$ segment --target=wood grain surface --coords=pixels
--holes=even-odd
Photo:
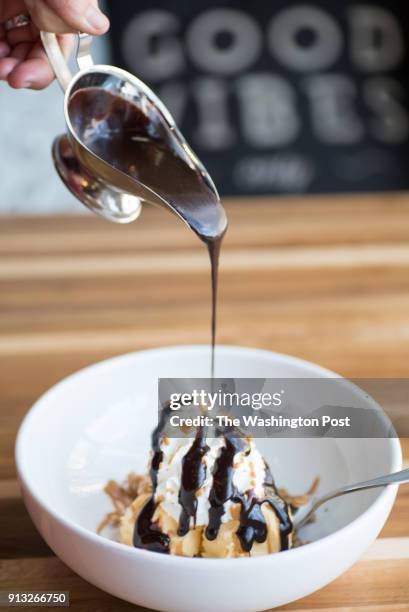
[[[71,608],[78,612],[142,610],[103,593],[73,573],[51,553],[33,526],[20,498],[13,457],[14,441],[19,424],[35,398],[64,376],[90,363],[123,352],[164,345],[208,342],[210,333],[210,290],[208,257],[204,247],[175,217],[146,206],[140,219],[130,226],[117,226],[92,217],[60,218],[2,218],[0,227],[0,589],[54,589],[71,591]],[[404,195],[369,196],[337,197],[235,200],[227,202],[230,226],[221,257],[218,339],[220,343],[260,347],[304,357],[350,377],[409,377],[409,198]],[[282,609],[375,612],[409,610],[409,488],[401,487],[397,501],[380,538],[354,567],[328,587]],[[409,465],[409,441],[403,440],[404,455]]]

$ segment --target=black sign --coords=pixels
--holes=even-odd
[[[168,106],[192,147],[209,170],[221,192],[225,194],[355,191],[406,189],[409,185],[409,136],[408,71],[409,3],[404,0],[389,2],[320,1],[303,3],[280,0],[264,2],[200,0],[122,1],[111,4],[114,62],[130,71],[149,84]]]

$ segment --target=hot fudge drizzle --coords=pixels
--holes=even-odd
[[[268,487],[272,494],[259,500],[253,495],[240,494],[235,488],[233,483],[234,469],[234,458],[237,453],[245,450],[246,445],[243,439],[225,435],[225,446],[221,450],[213,472],[213,485],[209,495],[210,508],[209,513],[209,521],[205,533],[208,540],[216,539],[221,525],[225,502],[231,501],[241,505],[240,524],[236,534],[239,539],[242,549],[246,552],[250,551],[255,541],[260,543],[265,541],[267,537],[267,528],[266,521],[261,509],[263,503],[268,503],[278,517],[280,526],[281,550],[289,548],[289,537],[292,531],[292,525],[287,504],[278,494],[267,465],[266,472],[269,477]]]
[[[206,440],[202,430],[199,430],[190,449],[184,457],[182,463],[182,470],[181,485],[179,493],[179,502],[182,508],[179,521],[178,535],[183,536],[189,531],[190,521],[191,517],[195,525],[197,508],[197,500],[196,493],[204,483],[206,478],[207,467],[203,460],[203,458],[210,448],[206,445]]]
[[[157,485],[157,476],[163,457],[163,453],[160,447],[162,439],[162,433],[170,413],[170,406],[168,405],[163,407],[158,425],[153,432],[151,438],[151,446],[153,454],[149,473],[152,485],[152,493],[149,499],[145,503],[138,516],[135,526],[133,536],[133,544],[135,547],[142,548],[157,552],[168,553],[170,540],[168,536],[159,530],[153,521],[153,516],[156,507],[155,500],[155,493]]]
[[[138,181],[156,194],[155,203],[158,198],[169,206],[193,230],[208,249],[211,265],[212,309],[211,338],[211,375],[214,375],[218,265],[221,243],[227,228],[227,218],[214,187],[192,157],[175,137],[174,130],[146,99],[142,110],[133,102],[97,86],[76,90],[69,101],[68,112],[73,131],[94,154],[132,179]],[[135,183],[135,195],[139,194]]]
[[[68,112],[74,131],[91,151],[108,163],[154,190],[190,227],[207,246],[211,264],[212,303],[211,344],[212,351],[211,374],[213,378],[216,331],[216,314],[219,254],[222,239],[227,227],[226,216],[214,190],[205,177],[176,145],[170,128],[146,103],[144,112],[131,102],[98,87],[90,87],[75,92],[69,103]],[[225,442],[214,467],[212,488],[210,492],[209,523],[205,535],[210,540],[217,538],[224,511],[223,506],[228,500],[241,504],[240,523],[237,534],[244,551],[250,551],[254,541],[263,542],[267,536],[267,526],[260,507],[267,502],[274,510],[280,522],[282,548],[288,547],[288,536],[292,528],[286,504],[278,495],[272,482],[267,483],[272,494],[260,501],[251,495],[240,495],[233,486],[233,463],[235,454],[245,448],[245,442],[221,432]],[[163,458],[161,447],[162,435],[170,409],[165,406],[158,426],[152,434],[152,458],[150,472],[152,493],[139,514],[134,529],[133,540],[134,546],[168,554],[170,541],[153,521],[158,471]],[[179,501],[182,509],[179,522],[179,536],[188,533],[191,519],[195,522],[197,506],[196,493],[205,482],[207,466],[203,460],[209,450],[204,432],[200,429],[191,447],[183,460]]]
[[[205,534],[208,540],[216,539],[221,525],[224,512],[224,505],[229,501],[240,504],[239,526],[236,533],[243,551],[250,552],[255,541],[261,543],[266,541],[268,533],[266,520],[261,509],[264,503],[268,504],[276,514],[280,527],[281,550],[289,549],[289,538],[293,528],[287,503],[279,496],[267,464],[265,488],[268,493],[261,499],[256,498],[253,492],[241,494],[236,490],[233,483],[234,467],[234,459],[237,453],[246,451],[247,442],[243,439],[225,433],[223,437],[225,445],[221,447],[213,469],[213,481],[209,496],[209,519]],[[162,411],[160,422],[152,435],[152,445],[153,455],[150,472],[152,487],[152,494],[145,504],[137,518],[135,525],[133,542],[135,546],[158,552],[169,553],[169,537],[160,531],[157,525],[151,523],[155,507],[154,501],[157,482],[157,474],[163,457],[160,448],[163,433],[170,411],[169,406],[165,406]],[[183,536],[189,531],[191,518],[195,524],[197,505],[196,493],[205,483],[207,466],[203,460],[209,450],[203,430],[200,429],[183,459],[182,468],[181,487],[179,493],[179,502],[182,508],[179,521],[178,535]]]

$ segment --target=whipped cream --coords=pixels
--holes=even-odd
[[[164,437],[161,444],[161,449],[163,456],[157,475],[157,487],[155,493],[155,501],[161,505],[162,509],[176,521],[179,521],[182,508],[179,502],[179,492],[181,484],[183,458],[194,443],[194,439],[188,438],[170,438]],[[249,438],[247,447],[242,451],[237,452],[234,457],[234,464],[233,485],[239,494],[244,494],[253,489],[256,497],[260,499],[264,497],[264,484],[266,476],[265,462],[261,454],[257,449],[252,439]],[[206,526],[209,521],[209,496],[213,483],[213,474],[215,463],[220,453],[221,448],[225,446],[225,438],[207,438],[206,443],[209,448],[203,459],[206,465],[206,477],[202,487],[196,493],[197,504],[196,519],[196,526]],[[230,500],[224,504],[224,513],[222,517],[222,522],[226,522],[232,519],[231,509],[234,504]]]

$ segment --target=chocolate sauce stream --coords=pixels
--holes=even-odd
[[[108,91],[98,87],[89,87],[75,92],[69,101],[68,112],[74,132],[91,151],[106,162],[154,191],[174,211],[180,216],[207,246],[211,263],[212,293],[212,315],[211,338],[212,345],[211,376],[214,375],[216,331],[216,314],[218,263],[221,242],[227,227],[226,215],[214,190],[198,167],[192,164],[192,160],[175,137],[174,133],[165,120],[147,99],[143,106],[143,111],[135,104]]]
[[[289,512],[289,506],[279,494],[269,467],[265,461],[265,466],[266,480],[264,484],[265,490],[267,493],[265,500],[275,512],[280,524],[281,550],[287,550],[289,547],[289,537],[293,530],[293,526]]]
[[[220,528],[224,511],[224,506],[227,501],[241,504],[240,524],[236,534],[240,541],[242,549],[246,552],[250,551],[255,541],[260,543],[265,541],[268,534],[266,521],[261,509],[262,504],[266,503],[270,505],[279,520],[280,529],[281,551],[289,548],[289,537],[293,528],[287,504],[278,494],[269,469],[266,464],[266,470],[268,481],[265,486],[270,491],[269,495],[260,500],[251,495],[239,494],[235,489],[233,483],[234,468],[233,466],[235,454],[244,450],[245,444],[242,439],[225,436],[226,447],[222,448],[219,456],[215,463],[213,475],[213,485],[209,495],[209,521],[205,532],[207,539],[212,540],[216,539]]]
[[[221,237],[213,241],[207,241],[207,246],[210,258],[211,268],[211,282],[212,294],[211,317],[211,378],[214,379],[215,365],[215,353],[216,339],[217,317],[217,306],[218,284],[218,279],[219,259],[221,247],[222,237]]]
[[[206,443],[206,439],[202,430],[199,430],[190,449],[183,458],[182,465],[181,487],[179,493],[179,502],[182,508],[179,520],[178,536],[184,536],[189,531],[190,523],[190,519],[196,520],[197,502],[196,493],[204,483],[206,476],[207,467],[203,460],[203,458],[209,449]]]
[[[275,513],[279,521],[280,527],[281,550],[287,550],[289,547],[289,537],[292,531],[292,523],[289,517],[287,504],[279,496],[269,497],[260,500],[253,497],[245,498],[242,496],[234,496],[231,501],[240,502],[242,506],[240,517],[240,525],[236,535],[238,536],[243,550],[249,552],[253,545],[254,541],[261,543],[266,540],[268,533],[266,521],[261,509],[264,503],[268,504]]]
[[[156,506],[153,494],[144,505],[138,516],[138,518],[135,525],[133,537],[133,545],[138,548],[141,548],[155,552],[165,553],[169,553],[169,548],[170,540],[168,536],[159,530],[159,529],[152,521]]]
[[[240,439],[225,437],[226,446],[221,449],[219,456],[216,461],[213,473],[213,484],[209,496],[210,509],[209,507],[209,521],[206,530],[206,536],[208,540],[215,540],[218,534],[224,512],[224,504],[235,496],[233,484],[233,479],[234,471],[233,467],[234,457],[236,453],[243,449],[245,443]]]
[[[168,553],[170,541],[169,537],[161,531],[152,521],[156,506],[154,498],[157,486],[157,475],[163,456],[161,449],[162,434],[167,422],[168,417],[171,411],[169,404],[163,407],[158,425],[153,432],[151,438],[151,446],[153,454],[150,470],[150,475],[152,486],[152,493],[150,497],[144,505],[139,514],[135,524],[133,538],[133,544],[135,547],[142,548],[156,552]]]
[[[225,213],[214,190],[198,167],[192,166],[192,160],[178,142],[165,120],[145,100],[144,111],[131,102],[98,87],[91,87],[76,92],[69,101],[68,113],[75,133],[91,151],[108,163],[150,188],[181,217],[206,245],[210,256],[212,297],[211,336],[211,376],[214,377],[215,363],[217,289],[218,285],[218,266],[221,244],[227,225]],[[206,533],[209,540],[217,537],[223,514],[223,505],[229,500],[241,503],[240,526],[237,533],[244,551],[250,551],[254,541],[261,542],[267,537],[267,527],[261,511],[261,503],[269,503],[279,518],[282,537],[282,548],[287,547],[291,526],[286,505],[273,487],[271,497],[261,500],[238,494],[233,487],[233,463],[235,454],[244,447],[241,440],[224,435],[226,443],[215,465],[213,486],[210,495],[209,523]],[[159,552],[169,552],[169,537],[161,532],[153,522],[158,471],[163,458],[161,447],[162,435],[170,409],[166,406],[162,412],[160,421],[152,436],[153,455],[150,472],[152,484],[152,495],[141,510],[135,525],[133,540],[135,546]],[[197,507],[196,493],[204,483],[206,476],[206,464],[202,461],[209,449],[206,443],[206,434],[204,428],[198,432],[190,449],[183,459],[181,486],[178,498],[182,508],[179,524],[179,536],[188,533],[191,519],[195,520]]]

